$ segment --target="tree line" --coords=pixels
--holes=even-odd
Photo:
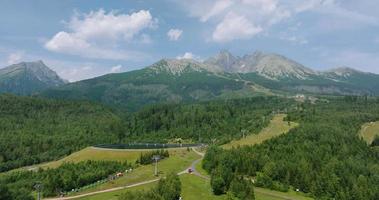
[[[123,142],[158,142],[165,143],[175,138],[179,138],[191,141],[197,143],[214,143],[221,144],[242,137],[242,129],[252,133],[257,133],[270,122],[272,112],[282,110],[290,105],[292,101],[288,99],[275,97],[255,97],[253,98],[237,99],[213,101],[192,104],[162,105],[152,105],[128,116],[123,125],[124,129],[119,132],[119,139]]]
[[[40,169],[36,172],[32,171],[17,171],[6,174],[0,177],[0,200],[30,200],[34,199],[31,195],[32,191],[37,191],[35,187],[37,184],[41,185],[41,192],[44,197],[57,196],[96,182],[97,181],[105,179],[110,175],[118,172],[122,172],[131,167],[130,163],[124,162],[124,163],[113,161],[84,161],[77,163],[65,163],[57,168],[49,169]]]
[[[210,148],[205,155],[203,166],[211,175],[212,187],[215,193],[225,193],[230,186],[229,184],[235,176],[242,176],[254,180],[256,186],[264,187],[282,191],[287,191],[292,188],[308,194],[318,199],[365,200],[374,200],[379,198],[379,149],[369,147],[358,135],[361,125],[367,122],[379,120],[379,105],[378,101],[365,98],[354,98],[354,102],[349,98],[336,98],[326,102],[319,102],[315,104],[307,103],[300,103],[290,110],[287,118],[298,122],[300,126],[281,136],[265,142],[261,145],[247,146],[226,150],[216,147]]]
[[[157,159],[160,160],[167,158],[169,158],[169,151],[167,150],[162,149],[158,150],[152,151],[142,153],[142,151],[139,157],[136,162],[137,164],[146,165],[153,163],[154,161],[153,157],[156,156],[157,156]]]
[[[10,95],[0,95],[0,172],[6,171],[23,166],[36,164],[57,159],[88,146],[103,143],[113,143],[117,141],[117,135],[110,131],[111,125],[120,120],[120,117],[116,115],[110,110],[103,106],[87,102],[83,102],[52,100],[29,97],[21,97]]]
[[[150,190],[146,191],[134,191],[130,192],[130,191],[123,194],[117,199],[122,200],[177,200],[180,198],[181,194],[181,183],[179,178],[178,175],[173,172],[172,172],[167,175],[167,177],[163,178],[160,179],[157,186]]]

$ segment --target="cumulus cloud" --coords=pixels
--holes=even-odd
[[[194,54],[190,52],[187,52],[182,55],[177,56],[176,58],[179,59],[195,59],[195,58]]]
[[[377,18],[373,17],[366,13],[353,9],[355,4],[361,3],[350,3],[358,1],[350,1],[346,3],[338,0],[220,0],[216,1],[212,0],[177,0],[176,2],[186,9],[191,16],[199,19],[200,22],[208,24],[212,29],[208,38],[216,42],[225,42],[240,39],[249,39],[259,34],[268,33],[271,27],[280,23],[289,22],[299,14],[305,12],[309,13],[314,17],[310,28],[315,27],[321,31],[329,31],[326,29],[341,30],[349,28],[353,29],[362,26],[379,24]],[[245,32],[241,27],[242,25],[248,28]],[[365,7],[360,10],[368,10]],[[292,21],[296,23],[297,19]],[[233,23],[235,21],[238,23]]]
[[[185,3],[180,3],[187,6],[191,16],[198,18],[201,22],[210,24],[214,26],[211,37],[212,40],[216,42],[227,42],[238,39],[248,39],[256,35],[272,25],[277,23],[291,16],[291,12],[283,6],[276,0],[226,0],[214,1],[206,0],[204,1],[196,0],[194,1],[185,1]]]
[[[209,18],[213,17],[218,15],[224,11],[232,5],[233,5],[233,1],[229,0],[219,0],[221,1],[216,1],[214,5],[213,5],[209,11],[210,12],[205,12],[205,13],[200,15],[200,20],[203,22],[205,22],[209,20]]]
[[[7,64],[15,64],[20,62],[23,58],[23,53],[17,52],[18,53],[13,53],[9,54],[7,60]]]
[[[238,15],[232,12],[229,12],[225,17],[217,26],[213,33],[212,37],[214,41],[219,42],[227,42],[236,39],[241,39],[250,38],[255,35],[262,31],[262,28],[253,24],[243,16]]]
[[[123,14],[112,11],[108,13],[101,9],[97,11],[92,11],[87,14],[75,14],[67,24],[68,31],[60,31],[44,44],[46,48],[51,51],[91,58],[95,58],[121,60],[128,60],[139,55],[135,52],[118,47],[117,42],[128,42],[140,35],[143,30],[154,28],[156,24],[156,19],[153,18],[149,11],[143,10],[129,14]],[[146,37],[142,35],[142,39],[146,41]]]
[[[167,33],[167,35],[170,41],[177,41],[181,36],[183,32],[182,30],[178,29],[170,29]]]
[[[111,73],[116,73],[121,71],[122,65],[115,65],[117,66],[113,66],[111,69]]]

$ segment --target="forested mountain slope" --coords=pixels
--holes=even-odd
[[[155,141],[166,142],[171,141],[176,138],[186,139],[196,143],[216,143],[220,144],[242,137],[242,131],[249,132],[252,134],[257,133],[269,123],[272,117],[272,113],[278,111],[283,111],[294,105],[294,100],[276,97],[262,97],[264,96],[240,99],[221,100],[190,104],[162,105],[149,106],[137,112],[130,116],[125,125],[129,134],[125,137],[124,141],[144,141],[157,142]]]
[[[229,150],[223,150],[219,148],[213,148],[207,151],[203,165],[212,175],[212,186],[215,191],[226,191],[233,176],[246,176],[254,178],[256,185],[282,191],[286,191],[291,186],[303,192],[309,193],[318,199],[363,200],[376,200],[379,196],[379,150],[371,147],[357,135],[362,123],[379,120],[379,101],[371,99],[346,97],[348,98],[330,99],[329,103],[318,102],[316,105],[307,103],[300,104],[293,110],[289,112],[288,119],[296,121],[300,124],[298,128],[293,129],[287,134],[253,147],[245,147]]]
[[[23,166],[42,162],[52,160],[71,153],[89,145],[104,143],[116,142],[118,137],[110,131],[111,124],[120,119],[108,109],[100,105],[84,102],[78,102],[55,100],[50,100],[28,97],[21,97],[9,95],[0,95],[0,172]]]
[[[239,57],[222,50],[220,53],[204,61],[198,61],[191,59],[163,59],[143,69],[127,72],[107,75],[64,85],[60,87],[49,89],[41,93],[42,96],[63,99],[81,99],[90,100],[125,109],[135,111],[144,106],[159,103],[171,103],[192,102],[219,99],[226,99],[277,94],[293,95],[298,93],[344,95],[379,95],[379,75],[360,71],[344,67],[322,72],[315,71],[281,55],[269,53],[257,52]]]
[[[66,85],[56,89],[48,90],[42,93],[43,96],[64,99],[85,99],[99,102],[121,108],[126,108],[133,111],[137,110],[145,105],[150,105],[156,103],[169,103],[190,102],[202,100],[210,100],[220,98],[234,98],[240,96],[244,97],[257,95],[260,91],[256,91],[250,86],[245,84],[245,82],[238,80],[237,75],[220,72],[216,72],[205,69],[203,64],[192,60],[176,60],[164,59],[144,69],[128,72],[116,74],[110,74],[103,76]]]

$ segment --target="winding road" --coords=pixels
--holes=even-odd
[[[75,199],[83,197],[90,196],[102,193],[111,192],[124,189],[135,187],[151,183],[159,181],[160,178],[156,178],[158,179],[154,179],[141,182],[125,186],[119,187],[93,192],[83,194],[74,196],[67,197],[49,198],[44,199],[46,200],[66,200]],[[191,174],[198,176],[202,178],[210,180],[209,179],[209,177],[203,175],[198,172],[195,167],[203,158],[205,154],[198,151],[194,148],[192,148],[193,151],[200,156],[202,157],[192,162],[192,164],[184,170],[178,173],[178,175],[182,175],[188,173],[188,169],[190,169],[190,167],[193,171]]]

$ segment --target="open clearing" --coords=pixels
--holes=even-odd
[[[367,144],[371,144],[375,138],[375,136],[379,136],[379,122],[371,122],[363,125],[360,132],[359,131],[359,136],[365,140]]]
[[[86,160],[112,160],[123,161],[127,160],[134,163],[143,150],[137,150],[133,151],[129,150],[118,150],[100,149],[89,147],[60,160],[40,165],[38,166],[43,168],[50,167],[57,167],[65,162],[78,162]],[[230,148],[242,145],[250,145],[259,144],[274,137],[276,137],[299,125],[291,121],[290,125],[282,119],[287,115],[279,114],[274,116],[269,125],[256,135],[250,135],[240,140],[234,141],[223,146],[225,148]],[[214,196],[212,192],[209,179],[205,179],[201,177],[189,174],[184,174],[180,176],[182,184],[182,193],[183,199],[188,200],[208,199],[211,200],[222,200],[226,199],[226,195],[220,196]],[[153,175],[154,165],[147,165],[145,166],[140,166],[131,173],[114,181],[110,181],[82,191],[70,194],[69,196],[73,196],[130,185],[158,178]],[[193,151],[188,151],[185,149],[169,149],[170,153],[170,158],[161,161],[158,166],[160,172],[159,177],[164,177],[167,172],[173,171],[178,173],[186,169],[194,161],[202,157]],[[279,192],[261,188],[255,188],[256,200],[309,200],[313,199],[304,196],[293,191],[287,193]],[[79,198],[76,199],[85,200],[89,199],[100,200],[104,199],[111,200],[117,200],[119,196],[127,191],[140,190],[148,189],[157,184],[155,182],[130,188],[117,190]],[[195,167],[198,172],[205,176],[209,176],[201,166],[201,162],[198,162]]]
[[[76,199],[78,200],[118,200],[118,199],[120,195],[129,191],[146,190],[148,190],[155,186],[158,183],[154,182],[156,183],[152,183],[139,186],[131,188],[109,192],[99,194],[85,197],[79,198]]]
[[[287,121],[283,121],[286,115],[284,114],[276,114],[270,122],[268,126],[269,127],[264,128],[259,134],[251,134],[242,139],[238,140],[231,141],[231,142],[222,146],[222,147],[226,149],[231,149],[229,148],[245,145],[252,145],[259,144],[265,141],[274,137],[276,137],[286,133],[293,128],[297,127],[299,123],[291,122],[289,125]]]
[[[87,193],[104,190],[112,188],[125,186],[155,179],[158,178],[154,174],[154,165],[153,164],[149,165],[143,165],[136,168],[133,172],[113,181],[106,182],[106,183],[95,186],[95,187],[78,192],[70,194],[74,196]],[[192,151],[188,151],[185,149],[171,149],[170,152],[170,158],[165,159],[158,163],[159,177],[164,177],[167,173],[172,171],[178,173],[182,171],[187,169],[187,167],[191,165],[192,162],[202,157]]]
[[[182,184],[182,195],[183,199],[188,200],[200,200],[198,199],[205,200],[226,200],[226,195],[219,196],[213,195],[209,180],[203,179],[197,176],[186,174],[180,177]],[[312,198],[306,197],[293,191],[287,193],[279,192],[261,188],[255,188],[255,192],[256,200],[312,200]]]
[[[213,195],[210,184],[209,180],[207,180],[197,176],[188,174],[183,174],[180,178],[182,185],[182,195],[183,199],[188,200],[226,200],[226,195],[219,196]],[[279,192],[261,188],[255,188],[256,200],[312,200],[312,198],[306,197],[298,194],[292,191],[287,193]],[[91,196],[76,199],[80,200],[117,200],[120,195],[128,191],[143,190],[147,190],[151,188],[157,184],[155,183],[152,183],[144,185],[135,187],[111,192],[103,193]]]

